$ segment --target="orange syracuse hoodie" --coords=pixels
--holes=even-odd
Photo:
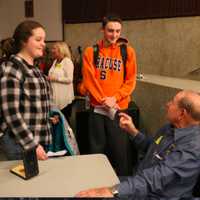
[[[97,60],[97,65],[94,64],[93,59],[93,47],[88,47],[85,51],[83,57],[83,67],[82,71],[83,75],[83,84],[85,88],[88,92],[90,96],[91,106],[102,105],[102,99],[105,97],[110,97],[114,96],[116,99],[120,109],[124,109],[128,108],[128,104],[130,100],[130,96],[135,88],[136,82],[136,71],[137,69],[135,52],[133,48],[127,45],[127,53],[126,72],[126,76],[124,81],[124,67],[120,50],[120,48],[117,44],[113,44],[108,47],[104,47],[104,43],[102,39],[98,44],[99,46],[99,56]]]

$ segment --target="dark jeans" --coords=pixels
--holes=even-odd
[[[111,120],[106,116],[95,113],[92,110],[89,114],[89,132],[88,130],[89,136],[89,153],[102,153],[106,155],[111,163],[117,174],[117,175],[121,176],[125,176],[132,175],[133,171],[133,159],[131,143],[129,139],[128,134],[123,131],[119,126],[119,123],[116,118],[116,120]]]
[[[22,148],[16,141],[15,136],[11,134],[11,133],[7,131],[7,133],[6,131],[2,137],[0,137],[0,143],[1,149],[3,153],[8,160],[21,160],[23,157],[23,153]]]

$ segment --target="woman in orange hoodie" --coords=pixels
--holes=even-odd
[[[83,84],[90,98],[91,110],[89,118],[89,143],[90,153],[104,153],[107,155],[118,175],[128,175],[132,173],[131,155],[128,137],[120,128],[115,120],[111,120],[108,116],[112,114],[116,110],[126,110],[130,101],[130,96],[135,87],[136,81],[136,56],[133,48],[127,45],[127,56],[126,65],[124,66],[121,53],[120,48],[117,42],[121,34],[122,22],[120,18],[116,16],[108,16],[103,18],[102,25],[103,39],[98,42],[99,55],[95,64],[94,59],[94,51],[93,47],[86,48],[83,57]],[[126,67],[126,74],[124,78],[125,68]]]

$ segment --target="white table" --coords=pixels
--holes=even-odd
[[[0,197],[72,197],[78,192],[85,189],[106,186],[111,186],[120,182],[111,166],[106,156],[101,154],[94,154],[90,155],[73,156],[58,158],[50,159],[46,161],[39,161],[39,168],[40,172],[39,175],[29,180],[24,180],[17,176],[9,172],[9,169],[16,165],[20,163],[20,161],[0,161]]]

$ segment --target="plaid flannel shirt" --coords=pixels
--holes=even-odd
[[[22,146],[25,149],[29,149],[34,147],[38,145],[39,143],[43,145],[48,145],[51,141],[51,128],[49,118],[50,107],[51,97],[51,89],[49,83],[39,69],[30,65],[24,60],[16,56],[12,56],[10,61],[2,63],[0,71],[1,75],[0,84],[0,93],[1,117],[0,128],[3,133],[6,133],[8,129],[12,134],[14,134],[17,140]],[[18,65],[17,63],[12,61],[18,61]]]

